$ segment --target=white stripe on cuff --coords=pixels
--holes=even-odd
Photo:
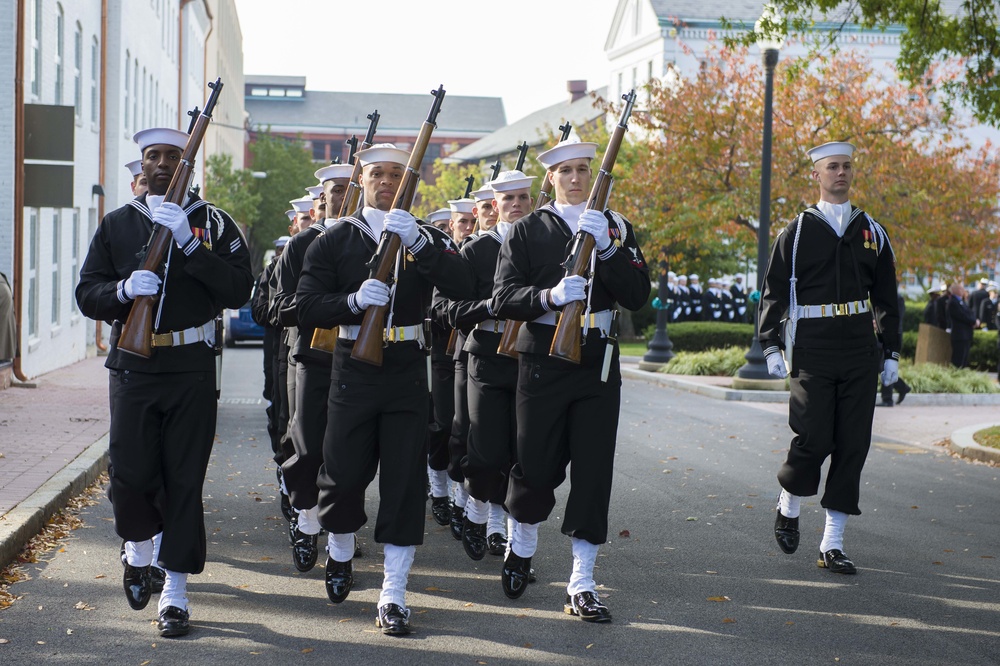
[[[183,246],[182,250],[185,255],[190,256],[195,250],[201,242],[197,236],[192,236],[192,238]]]
[[[348,296],[348,305],[354,315],[360,314],[364,311],[358,307],[357,302],[357,293],[353,293]]]
[[[121,303],[125,304],[133,300],[128,297],[125,292],[125,279],[118,282],[116,290],[118,299]]]
[[[611,243],[607,249],[601,252],[598,252],[598,257],[601,261],[605,261],[611,257],[618,250],[618,246],[613,243]]]
[[[427,243],[427,239],[421,233],[417,240],[407,249],[415,256]]]

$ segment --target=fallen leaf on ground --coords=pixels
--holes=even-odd
[[[619,537],[624,538],[629,538],[630,536],[630,531],[626,529],[619,532]]]
[[[314,651],[314,648],[305,648],[301,650],[301,653],[306,654],[310,653]]]
[[[713,596],[707,598],[708,601],[717,602],[721,602],[732,601],[728,596]]]
[[[735,619],[731,618],[724,618],[723,621],[723,623],[735,623],[736,621]]]

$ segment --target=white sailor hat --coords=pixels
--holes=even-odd
[[[441,221],[450,220],[451,214],[451,208],[441,208],[432,212],[427,215],[426,220],[432,224]]]
[[[503,171],[490,184],[491,188],[496,192],[504,192],[522,189],[531,187],[534,176],[527,176],[519,170]]]
[[[987,286],[989,290],[997,291],[998,287],[998,286],[996,282],[989,282]]]
[[[682,280],[686,282],[687,282],[688,279],[686,275],[679,275],[677,276],[678,280]]]
[[[982,286],[986,286],[989,284],[989,280],[986,277],[979,279],[978,284]]]
[[[485,201],[491,201],[494,197],[494,191],[491,183],[487,183],[478,189],[472,192],[471,194],[475,202],[477,203]]]
[[[829,142],[811,149],[807,152],[814,164],[822,159],[833,156],[842,156],[851,157],[855,149],[852,144],[845,142]]]
[[[548,170],[560,163],[568,160],[582,158],[591,159],[595,157],[598,144],[590,142],[581,142],[578,137],[572,136],[565,141],[561,141],[554,147],[538,155],[536,160]]]
[[[324,189],[322,185],[315,185],[304,188],[309,194],[312,199],[318,199],[322,194]]]
[[[285,212],[286,216],[288,217],[289,221],[294,221],[295,218],[297,213],[295,209],[291,209],[286,211]]]
[[[308,213],[312,208],[312,198],[308,196],[304,196],[294,200],[289,201],[296,213]]]
[[[687,277],[691,280],[699,280],[699,276],[696,274],[691,274]]]
[[[668,278],[675,278],[677,277],[676,273],[672,271],[668,271]]]
[[[475,207],[475,202],[473,199],[461,198],[463,199],[449,200],[448,203],[450,208],[450,212],[455,213],[472,213]]]
[[[138,144],[142,153],[150,146],[155,145],[168,145],[176,147],[182,150],[186,148],[188,138],[188,134],[175,129],[165,128],[149,128],[137,132],[133,137],[134,142]]]
[[[276,248],[280,248],[285,246],[290,239],[291,241],[291,237],[287,235],[283,235],[273,241]]]
[[[367,149],[358,151],[355,156],[362,166],[366,166],[373,163],[384,162],[390,162],[400,164],[405,166],[408,162],[410,154],[406,151],[396,148],[392,143],[383,143],[381,144],[376,144]]]
[[[354,166],[350,164],[333,164],[321,168],[314,173],[319,182],[322,183],[328,180],[338,178],[350,178],[353,173]]]
[[[134,160],[124,165],[130,172],[133,178],[137,177],[142,173],[141,160]]]

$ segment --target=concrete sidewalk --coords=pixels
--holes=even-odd
[[[107,433],[109,429],[108,376],[103,357],[94,357],[39,377],[31,383],[34,389],[16,385],[0,392],[0,568],[15,558],[27,541],[41,530],[48,518],[107,468]],[[926,396],[910,395],[902,406],[877,409],[874,427],[876,441],[928,447],[973,424],[1000,424],[1000,403],[981,405],[962,404],[963,396],[952,396],[951,404],[940,404],[948,398],[934,397],[934,404],[924,404]],[[719,399],[744,401],[755,408],[779,413],[787,412],[787,392],[735,391],[719,386],[719,378],[683,378],[640,371],[623,358],[623,374],[626,378],[646,380],[652,386],[667,386]],[[959,450],[969,456],[970,434],[963,433]],[[1000,460],[1000,451],[986,450],[987,459]]]

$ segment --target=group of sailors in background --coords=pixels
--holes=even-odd
[[[678,275],[671,271],[668,275],[668,297],[665,306],[668,313],[670,323],[689,321],[711,321],[733,323],[744,323],[753,319],[748,316],[748,296],[743,276],[738,274],[731,280],[720,277],[710,278],[707,283],[707,289],[703,290],[698,274]]]

